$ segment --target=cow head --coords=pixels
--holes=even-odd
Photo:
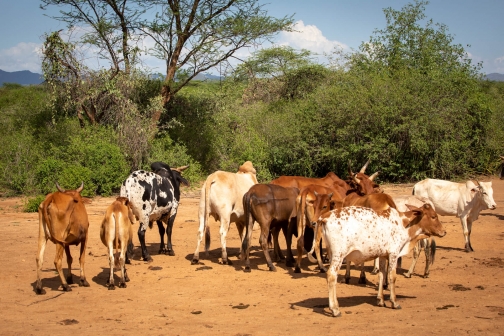
[[[479,198],[486,207],[486,209],[496,210],[496,204],[493,198],[493,193],[492,182],[480,182],[476,180],[477,185],[471,189],[471,192],[475,198]]]
[[[240,166],[238,171],[237,174],[250,174],[257,185],[258,182],[256,176],[256,171],[251,161],[247,161],[242,165]]]
[[[81,182],[81,186],[74,190],[66,190],[61,187],[58,183],[59,182],[55,182],[57,190],[62,193],[66,194],[71,195],[76,203],[79,202],[83,202],[83,200],[80,194],[81,191],[83,190],[84,184],[85,183]],[[91,203],[89,202],[88,202],[86,203]]]
[[[151,164],[151,168],[154,173],[170,180],[174,186],[178,186],[182,184],[189,186],[189,182],[184,178],[182,176],[183,171],[190,167],[188,165],[175,168],[171,168],[166,164],[162,162],[155,162]]]
[[[418,225],[422,231],[419,233],[428,236],[433,236],[444,237],[446,234],[446,232],[439,220],[438,216],[433,207],[428,204],[424,204],[421,208],[408,204],[404,205],[412,212],[412,216],[409,217],[406,227],[410,227],[414,225]]]
[[[305,212],[307,220],[307,225],[312,228],[314,228],[319,217],[326,212],[331,211],[334,207],[334,203],[331,199],[334,193],[324,194],[320,194],[315,191],[314,190],[313,195],[311,192],[307,193],[305,200]]]
[[[378,185],[372,181],[378,176],[379,172],[374,172],[371,176],[367,176],[365,173],[366,168],[370,162],[369,158],[368,160],[358,173],[354,173],[351,168],[350,162],[349,160],[348,166],[350,182],[349,183],[353,189],[355,189],[359,195],[366,195],[370,194],[375,193],[377,188],[380,190]]]

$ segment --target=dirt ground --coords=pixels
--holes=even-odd
[[[277,272],[268,272],[263,253],[258,244],[258,231],[254,231],[251,255],[252,273],[244,273],[241,261],[237,257],[240,241],[235,225],[231,227],[227,242],[232,265],[219,265],[220,249],[218,223],[211,224],[212,244],[209,259],[202,250],[200,265],[190,265],[196,244],[199,192],[184,192],[174,228],[173,239],[176,256],[158,255],[159,237],[157,228],[146,233],[147,246],[154,259],[152,263],[141,262],[138,239],[134,228],[135,258],[127,270],[131,279],[126,288],[109,291],[105,286],[109,271],[106,250],[99,238],[99,227],[106,208],[115,198],[96,198],[86,207],[91,221],[85,268],[90,287],[71,286],[72,292],[63,292],[53,263],[55,248],[50,241],[46,250],[42,275],[46,296],[35,295],[38,218],[36,213],[21,213],[23,200],[19,198],[0,199],[0,211],[3,219],[0,228],[0,312],[0,335],[114,334],[183,335],[197,334],[248,335],[310,335],[336,333],[347,335],[363,335],[375,333],[405,334],[409,332],[436,334],[504,334],[504,225],[504,181],[493,179],[494,198],[498,209],[484,211],[473,226],[472,243],[475,252],[466,254],[460,221],[452,216],[440,218],[448,232],[447,236],[437,240],[438,248],[430,278],[422,278],[425,258],[423,254],[417,266],[416,273],[410,280],[401,276],[407,269],[398,269],[397,291],[402,310],[376,307],[376,288],[378,276],[368,274],[368,285],[357,285],[359,270],[352,269],[351,284],[338,284],[337,291],[342,317],[329,317],[327,279],[304,256],[302,274],[296,274],[283,263],[277,263]],[[385,191],[393,195],[411,194],[411,185],[385,185]],[[72,246],[74,282],[78,280],[78,248]],[[403,260],[403,268],[408,268],[412,259],[410,255]],[[285,252],[285,241],[281,239],[281,245]],[[370,271],[373,264],[369,262],[366,269]]]

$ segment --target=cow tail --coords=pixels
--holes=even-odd
[[[119,251],[120,251],[118,242],[119,234],[119,223],[118,225],[119,220],[118,216],[122,215],[121,214],[113,211],[112,216],[111,216],[115,223],[115,240],[114,253],[116,256]],[[118,265],[119,267],[119,258],[113,258],[115,259],[114,262],[117,268]]]
[[[431,239],[430,250],[429,252],[431,256],[431,260],[430,264],[432,265],[434,262],[436,250],[436,243],[434,239]]]
[[[254,221],[250,219],[252,217],[251,213],[251,209],[250,202],[251,204],[250,195],[248,192],[244,194],[243,199],[243,204],[245,224],[245,234],[243,238],[241,253],[241,259],[244,260],[249,248],[249,230],[251,233],[253,229],[253,225]]]
[[[205,200],[204,221],[204,228],[203,228],[205,236],[205,251],[209,252],[211,242],[210,235],[210,229],[208,225],[209,218],[211,210],[210,200],[210,196],[211,186],[214,183],[213,178],[213,174],[208,177],[206,182],[205,185]]]
[[[62,241],[56,237],[55,237],[53,229],[53,225],[51,221],[51,217],[49,216],[48,211],[49,207],[52,202],[53,198],[53,195],[50,196],[50,201],[45,204],[45,201],[43,202],[42,213],[43,218],[48,228],[49,232],[51,236],[51,239],[64,245],[65,247],[66,242]]]

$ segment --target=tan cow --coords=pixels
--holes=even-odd
[[[80,194],[84,186],[83,182],[77,190],[64,190],[56,183],[58,191],[47,195],[45,199],[39,206],[38,212],[39,216],[39,226],[38,251],[36,260],[37,264],[37,273],[36,294],[45,294],[46,292],[42,287],[40,276],[45,248],[48,240],[51,240],[56,246],[56,253],[54,263],[60,277],[64,291],[71,291],[69,284],[73,284],[71,269],[72,259],[69,249],[70,245],[80,245],[80,278],[79,285],[87,287],[90,286],[86,279],[84,270],[85,256],[88,234],[89,221],[83,199]],[[66,254],[68,267],[68,277],[65,279],[62,268],[63,250]]]
[[[109,290],[115,290],[114,277],[114,266],[115,262],[119,264],[121,271],[121,280],[118,286],[121,288],[126,288],[126,284],[129,280],[125,268],[126,252],[128,245],[132,240],[132,225],[137,221],[132,211],[132,206],[127,197],[117,197],[115,201],[107,208],[106,213],[101,225],[100,232],[100,237],[103,244],[107,247],[108,251],[110,269],[110,273],[107,285]],[[114,249],[120,249],[118,260],[114,260]]]
[[[257,184],[256,171],[251,162],[247,160],[239,169],[237,173],[221,171],[216,171],[208,177],[202,187],[199,208],[199,225],[197,245],[195,252],[193,256],[192,264],[197,264],[199,260],[199,248],[205,232],[205,250],[207,257],[210,246],[210,233],[208,223],[209,215],[213,216],[215,220],[220,220],[220,235],[222,254],[221,264],[229,264],[226,249],[226,238],[231,222],[236,223],[241,241],[243,234],[243,230],[245,226],[245,222],[243,204],[243,196],[253,185]]]

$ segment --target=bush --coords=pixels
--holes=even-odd
[[[39,196],[28,198],[27,198],[24,204],[23,211],[26,212],[38,212],[39,205],[45,200],[45,196],[43,195],[37,195]]]

